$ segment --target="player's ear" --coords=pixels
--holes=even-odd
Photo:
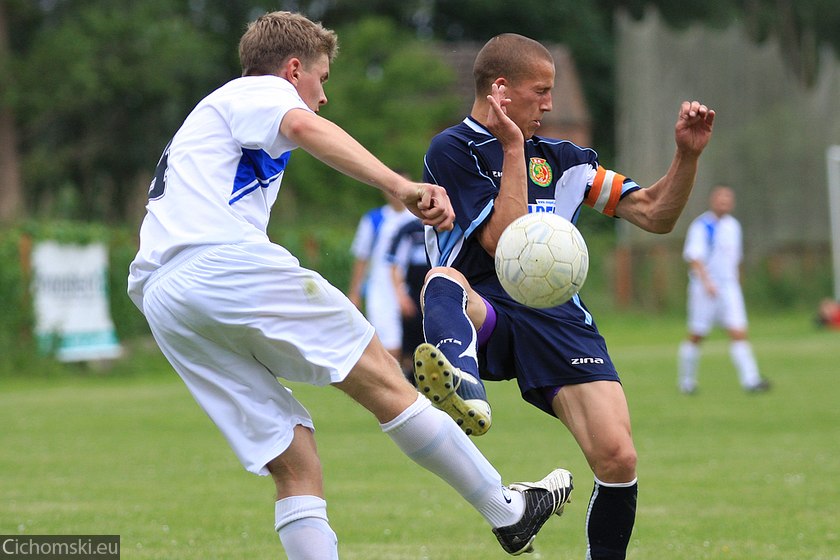
[[[281,76],[294,85],[296,86],[302,70],[302,64],[299,58],[293,57],[286,61],[281,70]]]

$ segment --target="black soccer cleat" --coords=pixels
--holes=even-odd
[[[545,522],[553,515],[562,515],[565,504],[570,502],[571,493],[573,489],[572,476],[570,472],[564,469],[555,469],[539,482],[531,483],[516,483],[509,486],[511,490],[521,492],[525,503],[525,509],[521,519],[515,524],[499,528],[494,528],[493,532],[504,550],[513,556],[533,552],[533,541]]]

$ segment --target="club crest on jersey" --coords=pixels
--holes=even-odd
[[[529,175],[531,180],[540,187],[546,187],[550,185],[552,178],[552,172],[551,168],[544,158],[531,157],[529,164]]]

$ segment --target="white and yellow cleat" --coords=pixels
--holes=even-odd
[[[491,411],[484,386],[481,380],[452,366],[440,350],[428,343],[423,343],[416,348],[414,355],[414,374],[418,390],[430,400],[435,407],[442,410],[452,417],[467,435],[480,436],[487,432],[491,425]]]

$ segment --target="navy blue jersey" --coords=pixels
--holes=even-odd
[[[482,378],[494,380],[517,378],[524,399],[552,414],[542,389],[596,380],[619,380],[604,343],[590,314],[578,296],[563,305],[547,309],[533,309],[517,303],[504,291],[496,277],[493,258],[479,243],[477,232],[492,214],[502,175],[503,151],[499,142],[477,121],[468,116],[464,121],[438,134],[432,141],[425,157],[424,180],[446,187],[456,215],[454,229],[445,233],[426,227],[426,246],[432,266],[451,266],[464,274],[474,289],[495,308],[498,317],[496,328],[484,348],[479,349]],[[620,198],[640,188],[633,180],[599,166],[596,152],[567,141],[534,136],[525,142],[526,163],[528,167],[528,212],[553,212],[575,223],[583,204],[609,216],[613,217]]]
[[[416,219],[408,222],[395,234],[386,258],[392,264],[399,266],[403,273],[410,294],[419,307],[420,293],[424,282],[425,276],[429,269],[428,259],[426,253],[424,227],[420,220]]]
[[[427,227],[427,248],[432,266],[454,266],[473,283],[495,275],[493,259],[480,245],[474,233],[490,217],[502,176],[503,152],[500,144],[486,129],[468,116],[464,121],[442,132],[433,138],[424,160],[424,181],[445,186],[456,215],[454,230],[446,232],[437,232]],[[528,167],[528,212],[554,212],[575,224],[582,204],[586,204],[612,217],[620,198],[640,187],[630,179],[600,167],[594,150],[579,147],[571,142],[534,136],[525,142],[526,160]]]
[[[395,235],[388,253],[387,258],[390,263],[399,267],[402,271],[408,293],[415,305],[416,313],[410,316],[402,315],[403,334],[402,341],[402,351],[405,356],[412,356],[414,351],[419,344],[425,341],[423,331],[420,297],[426,274],[430,268],[426,254],[425,243],[424,226],[418,218],[405,224]]]

